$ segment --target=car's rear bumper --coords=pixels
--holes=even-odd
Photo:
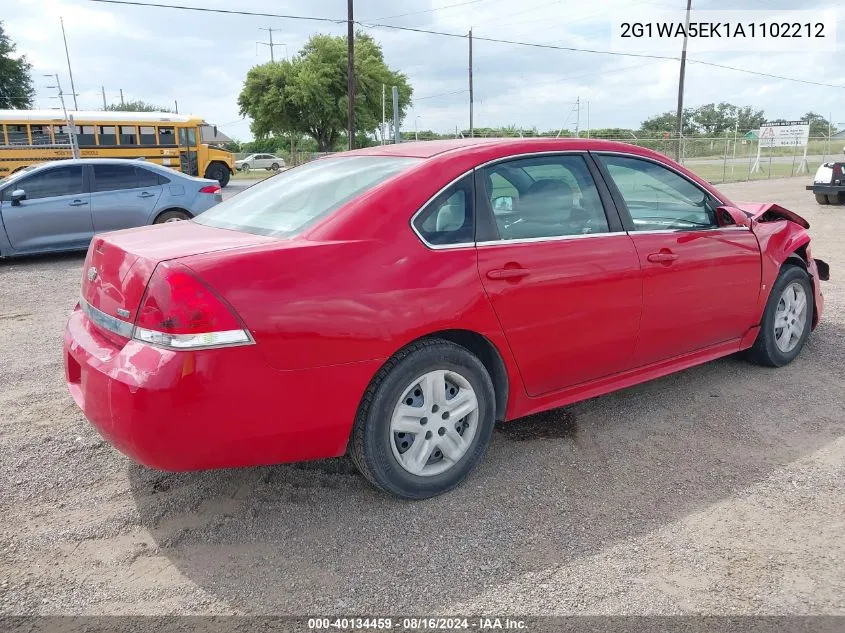
[[[805,190],[812,191],[818,194],[834,194],[842,192],[845,192],[845,185],[836,185],[816,184],[811,185],[807,185]]]
[[[67,386],[74,400],[106,440],[132,459],[147,466],[165,470],[187,470],[247,466],[335,457],[343,454],[362,394],[380,364],[376,361],[293,371],[278,371],[266,364],[255,346],[193,351],[172,351],[129,340],[119,346],[103,336],[78,308],[70,317],[64,335],[64,355]]]

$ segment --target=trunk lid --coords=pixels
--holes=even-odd
[[[781,220],[787,220],[795,223],[806,229],[810,227],[809,222],[799,215],[774,203],[755,203],[739,202],[732,205],[746,213],[753,221],[760,222],[769,222]]]
[[[258,245],[275,241],[273,238],[201,225],[193,222],[176,222],[113,232],[95,236],[89,248],[83,269],[81,297],[92,307],[110,317],[129,323],[134,323],[136,314],[148,282],[156,266],[161,262],[199,254]],[[103,331],[108,330],[97,323]]]

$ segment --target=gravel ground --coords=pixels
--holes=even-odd
[[[322,613],[665,614],[845,614],[845,285],[845,207],[817,207],[801,179],[732,184],[722,189],[735,199],[777,200],[811,220],[815,254],[831,263],[834,279],[826,284],[827,314],[800,357],[790,367],[769,371],[732,357],[630,389],[520,421],[498,430],[483,464],[464,486],[443,497],[420,503],[399,502],[370,488],[345,459],[296,465],[184,474],[159,473],[131,463],[105,443],[75,408],[62,381],[61,331],[78,291],[82,260],[78,254],[0,262],[0,574],[0,614],[318,614]]]

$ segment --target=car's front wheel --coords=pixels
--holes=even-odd
[[[239,168],[242,173],[248,173],[250,170],[250,165],[245,163],[240,166],[240,168]]]
[[[482,458],[491,437],[495,415],[495,399],[492,381],[482,362],[462,346],[443,340],[431,339],[412,344],[395,355],[377,374],[363,398],[352,433],[350,451],[353,462],[369,481],[387,492],[409,499],[423,499],[444,493],[462,482]]]
[[[790,363],[800,353],[811,331],[814,311],[814,295],[811,277],[801,266],[788,264],[783,266],[773,287],[762,319],[760,332],[753,346],[749,351],[749,358],[759,364],[772,367],[780,367]]]

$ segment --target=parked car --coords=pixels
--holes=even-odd
[[[189,219],[202,213],[223,199],[218,181],[188,176],[167,168],[143,161],[120,159],[82,159],[56,161],[29,167],[0,181],[0,256],[4,257],[52,251],[85,250],[95,233]]]
[[[812,186],[808,185],[806,189],[814,193],[817,203],[821,205],[837,205],[842,204],[845,199],[845,161],[825,162],[817,169]]]
[[[285,162],[282,158],[269,154],[252,154],[242,159],[235,162],[236,168],[241,171],[247,172],[253,169],[263,169],[277,171],[285,167]]]
[[[820,280],[829,278],[828,265],[812,256],[807,221],[776,204],[737,204],[706,182],[657,152],[616,142],[578,139],[465,140],[380,146],[313,161],[258,184],[190,222],[99,236],[93,241],[84,266],[81,297],[64,335],[66,377],[71,396],[105,438],[133,459],[157,469],[184,470],[248,466],[350,455],[364,476],[375,485],[402,498],[425,498],[448,490],[460,483],[483,457],[496,420],[506,421],[607,393],[740,351],[759,364],[782,367],[794,360],[823,313]]]

